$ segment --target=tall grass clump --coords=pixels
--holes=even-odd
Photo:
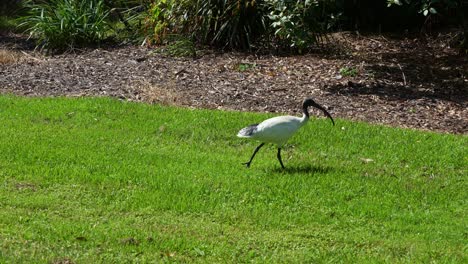
[[[37,41],[37,47],[41,49],[60,51],[86,46],[99,44],[108,37],[111,29],[109,20],[108,19],[110,12],[102,0],[52,0],[45,3],[28,2],[27,7],[29,10],[29,14],[21,19],[21,26],[25,26],[31,37]]]
[[[251,0],[223,1],[224,0],[210,0],[206,1],[197,1],[197,16],[202,18],[197,26],[201,31],[201,41],[220,46],[233,48],[248,49],[252,44],[256,40],[265,32],[267,20],[261,1]]]

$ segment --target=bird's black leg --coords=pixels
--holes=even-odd
[[[277,157],[283,169],[285,169],[285,168],[282,161],[281,156],[281,148],[278,148],[278,150]]]
[[[241,163],[247,166],[245,167],[248,167],[249,168],[252,161],[256,154],[259,150],[265,143],[261,143],[255,150],[249,161],[245,163]]]

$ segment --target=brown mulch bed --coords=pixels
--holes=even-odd
[[[468,56],[459,55],[455,49],[451,48],[445,38],[426,39],[398,38],[379,36],[361,36],[348,33],[334,35],[335,49],[299,56],[253,55],[249,54],[205,52],[197,58],[175,58],[162,55],[149,48],[132,46],[109,49],[100,49],[77,51],[61,55],[45,56],[33,51],[30,43],[20,36],[6,35],[0,36],[0,92],[32,96],[110,96],[135,101],[156,102],[201,108],[224,109],[300,114],[300,104],[305,97],[312,96],[321,104],[327,107],[333,116],[395,126],[443,132],[466,134],[468,129]],[[355,72],[356,76],[342,76],[339,70],[346,67]]]

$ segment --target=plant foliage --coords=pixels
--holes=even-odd
[[[27,30],[32,38],[36,39],[38,47],[42,49],[55,50],[61,50],[72,49],[78,47],[98,44],[108,37],[110,26],[108,18],[110,11],[104,4],[102,0],[51,0],[46,3],[37,3],[29,2],[28,5],[30,14],[21,19],[21,25],[27,27]]]
[[[167,0],[156,0],[149,4],[145,25],[151,43],[161,44],[168,40],[168,36],[174,34],[181,34],[186,36],[200,44],[209,45],[226,48],[245,50],[249,49],[261,40],[268,40],[266,44],[290,48],[299,51],[303,50],[318,42],[322,32],[329,30],[340,15],[328,1],[297,0],[293,1],[253,0],[185,0],[181,1]]]
[[[459,47],[461,52],[468,53],[468,20],[467,16],[468,12],[468,1],[464,0],[387,0],[388,6],[414,6],[420,15],[422,14],[425,18],[425,24],[432,24],[434,20],[442,21],[447,25],[455,25],[459,27],[462,32],[456,35],[456,43],[455,45]]]
[[[154,0],[133,0],[129,1],[117,0],[58,0],[40,1],[28,0],[23,2],[28,6],[29,15],[22,18],[21,26],[27,26],[29,32],[37,41],[40,48],[64,50],[71,48],[98,44],[110,36],[123,40],[129,38],[152,45],[168,44],[178,39],[193,42],[189,45],[206,45],[222,48],[244,50],[255,48],[275,48],[300,53],[322,42],[325,33],[335,30],[397,31],[424,29],[426,33],[442,25],[455,26],[463,31],[459,46],[466,46],[468,1],[460,0],[356,0],[352,1],[340,0]]]
[[[269,11],[270,27],[273,36],[277,44],[288,47],[299,52],[301,52],[311,46],[320,42],[324,32],[329,31],[340,17],[342,13],[336,13],[334,9],[334,5],[330,5],[330,1],[303,0],[289,1],[281,1],[267,0],[265,2]]]
[[[147,18],[145,20],[145,24],[150,37],[150,42],[158,44],[164,43],[169,35],[178,34],[183,34],[200,43],[221,47],[248,49],[256,38],[262,35],[265,30],[265,22],[266,16],[261,11],[261,6],[254,0],[210,0],[206,1],[196,0],[184,0],[180,1],[168,0],[158,0],[153,2],[149,5]]]
[[[220,46],[228,46],[232,48],[238,48],[245,49],[249,48],[254,40],[262,35],[266,27],[266,17],[259,2],[252,0],[211,0],[207,1],[198,1],[199,7],[197,15],[201,17],[200,25],[203,33],[201,39],[203,42],[210,43]]]

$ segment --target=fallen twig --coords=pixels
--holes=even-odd
[[[24,51],[21,51],[23,54],[30,58],[39,62],[41,62],[43,61],[29,54]]]
[[[406,86],[407,82],[406,84],[406,78],[402,68],[400,64],[397,64],[400,69],[402,73],[403,81],[404,86]]]
[[[252,94],[246,93],[248,92],[240,91],[242,93],[248,96],[249,96],[259,99],[263,99],[260,97],[256,96]]]

